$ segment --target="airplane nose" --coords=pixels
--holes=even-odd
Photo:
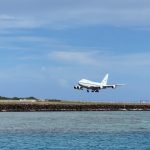
[[[77,83],[80,84],[81,84],[81,80]]]

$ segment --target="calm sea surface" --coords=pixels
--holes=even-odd
[[[120,112],[115,112],[110,112],[17,112],[8,112],[0,113],[0,150],[150,150],[150,112],[128,112],[124,111]]]

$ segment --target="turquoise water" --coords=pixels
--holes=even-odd
[[[38,150],[150,150],[150,112],[128,112],[124,111],[120,112],[115,112],[110,112],[17,112],[8,112],[0,113],[0,150]]]

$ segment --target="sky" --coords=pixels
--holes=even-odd
[[[138,102],[141,100],[150,100],[149,90],[150,76],[150,4],[150,0],[63,0],[0,0],[0,86],[0,96],[15,97],[13,96],[24,97],[33,96],[39,98],[44,98],[68,100],[91,101],[133,101]],[[85,91],[78,91],[73,89],[73,86],[77,84],[80,79],[84,78],[100,82],[106,73],[109,73],[109,83],[123,83],[127,84],[114,90],[112,89],[102,90],[98,93],[88,93]]]

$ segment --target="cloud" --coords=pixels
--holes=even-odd
[[[53,52],[49,53],[49,57],[55,60],[67,62],[70,63],[68,62],[86,65],[92,65],[97,66],[97,62],[94,58],[93,55],[94,57],[94,53],[92,52],[87,52],[81,51],[83,52],[75,51],[55,51],[57,52]]]
[[[135,53],[115,54],[117,55],[113,54],[111,55],[113,56],[106,56],[103,58],[105,59],[101,58],[102,59],[104,60],[102,61],[111,62],[110,65],[110,66],[112,65],[128,67],[145,67],[150,66],[150,62],[149,57],[150,57],[150,53],[146,52],[148,53],[144,52],[143,53],[141,52],[139,53]]]
[[[148,67],[150,67],[150,62],[149,57],[150,59],[150,53],[130,53],[118,54],[110,52],[98,51],[98,50],[93,51],[87,50],[89,51],[56,51],[49,53],[49,58],[50,56],[51,60],[59,62],[64,63],[68,66],[72,65],[75,66],[79,66],[81,65],[86,67],[91,66],[95,68],[98,68],[102,70],[115,70],[115,68],[119,69],[121,71],[122,69],[123,73],[125,71],[135,71],[143,68],[143,70]]]
[[[37,27],[37,23],[34,19],[33,21],[32,18],[27,18],[29,19],[22,17],[24,16],[20,16],[12,15],[2,14],[0,17],[0,28],[32,28]]]
[[[15,19],[15,17],[6,15],[1,15],[0,18],[0,20],[5,21],[11,21],[9,20],[14,21]]]
[[[55,0],[42,0],[44,1],[36,0],[21,0],[23,1],[16,0],[12,1],[10,0],[0,1],[0,28],[28,28],[42,27],[57,28],[62,28],[78,26],[84,25],[103,25],[126,26],[149,26],[150,24],[149,17],[150,19],[150,2],[146,0],[128,0],[124,1],[116,0],[111,1],[107,0],[92,0],[94,1],[78,0],[75,1],[71,0],[61,0],[63,1]]]

